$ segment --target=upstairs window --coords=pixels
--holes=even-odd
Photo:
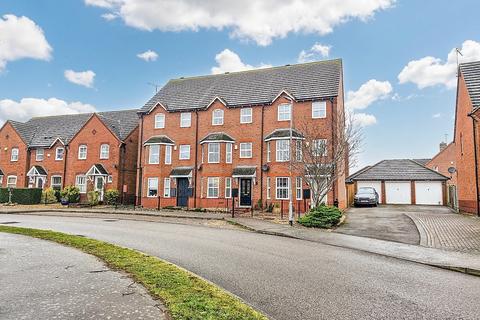
[[[240,143],[240,158],[252,158],[252,143]]]
[[[87,159],[87,146],[85,145],[80,145],[78,151],[78,159],[84,160]]]
[[[109,145],[107,144],[102,144],[100,148],[100,159],[108,159],[109,157]]]
[[[171,145],[167,145],[166,147],[165,145],[165,164],[171,164],[172,162],[172,147]]]
[[[219,163],[220,161],[220,143],[208,143],[208,163]]]
[[[156,114],[155,117],[155,129],[160,129],[165,128],[165,115],[163,114]]]
[[[189,160],[190,158],[190,145],[180,145],[179,150],[179,160]]]
[[[180,127],[184,128],[186,127],[190,127],[191,125],[191,113],[181,113],[180,118]]]
[[[317,139],[312,141],[312,154],[315,156],[327,156],[328,152],[327,145],[327,139]]]
[[[279,162],[285,162],[290,160],[290,145],[289,140],[276,140],[276,161]]]
[[[55,160],[63,160],[64,154],[64,148],[62,147],[57,147],[55,153]]]
[[[14,161],[18,161],[19,155],[19,149],[17,148],[12,148],[11,151],[11,161],[16,162]]]
[[[44,149],[36,149],[36,161],[43,161],[44,159]]]
[[[326,118],[326,101],[314,101],[316,102],[312,102],[312,118],[315,119],[322,118]]]
[[[291,104],[280,104],[278,107],[278,121],[289,121],[291,118]]]
[[[149,148],[149,164],[159,164],[160,154],[160,145],[150,145]]]
[[[242,108],[240,111],[240,123],[244,124],[245,123],[252,123],[252,108]]]
[[[224,114],[223,110],[219,109],[217,109],[213,111],[212,116],[212,125],[223,125],[224,121]]]

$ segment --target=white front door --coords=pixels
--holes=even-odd
[[[433,205],[442,205],[443,199],[442,183],[437,181],[415,181],[415,188],[416,204]]]
[[[379,181],[358,181],[357,184],[357,191],[359,188],[366,187],[371,187],[375,189],[378,194],[379,198],[379,203],[382,203],[382,193],[381,182]]]
[[[95,176],[94,185],[94,190],[99,192],[99,201],[103,201],[104,189],[104,177],[102,176]]]
[[[388,204],[411,204],[411,182],[385,182],[386,202]]]

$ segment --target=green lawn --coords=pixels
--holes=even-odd
[[[104,261],[110,268],[127,272],[138,282],[145,286],[153,296],[161,299],[167,307],[173,319],[224,319],[228,320],[241,319],[267,319],[266,317],[227,292],[185,270],[158,258],[147,255],[134,250],[121,247],[105,242],[78,236],[51,231],[7,226],[0,225],[0,232],[4,232],[29,236],[55,242],[78,249],[95,256]]]

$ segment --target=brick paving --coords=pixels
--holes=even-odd
[[[467,216],[459,214],[446,214],[414,212],[410,212],[406,214],[415,222],[420,233],[420,245],[428,247],[475,253],[480,253],[480,219],[476,217]]]

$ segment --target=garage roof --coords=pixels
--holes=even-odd
[[[393,181],[413,181],[411,180],[439,181],[448,180],[449,178],[435,171],[425,167],[414,160],[406,159],[395,159],[391,160],[384,160],[372,166],[366,167],[348,177],[346,181],[376,181],[380,180]]]

